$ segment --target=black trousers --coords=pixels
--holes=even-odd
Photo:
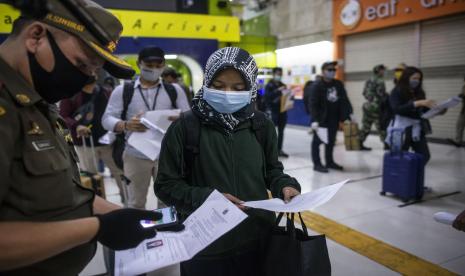
[[[182,262],[180,266],[181,276],[254,276],[263,275],[262,271],[263,259],[262,252],[258,247],[246,251],[229,256],[209,258],[194,258],[188,261]]]
[[[338,124],[337,123],[335,124],[331,124],[328,128],[328,144],[325,144],[325,157],[326,165],[330,164],[334,162],[333,155],[333,151],[337,133],[338,128]],[[311,146],[311,152],[312,160],[314,165],[322,165],[321,161],[319,148],[322,143],[321,139],[317,136],[319,135],[314,134],[313,136],[313,140]]]
[[[278,130],[278,150],[281,151],[283,146],[284,134],[284,130],[287,123],[287,112],[282,112],[284,113],[273,113],[272,115],[272,119],[274,123]]]
[[[425,164],[426,165],[430,159],[430,153],[428,145],[426,139],[425,135],[421,135],[419,141],[413,141],[412,139],[411,132],[411,128],[408,128],[405,133],[405,140],[402,148],[404,151],[408,151],[411,147],[415,153],[422,154],[424,158]]]

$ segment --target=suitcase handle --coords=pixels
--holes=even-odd
[[[393,153],[402,153],[402,148],[404,137],[404,129],[398,128],[394,128],[390,130],[390,152]]]
[[[93,137],[92,135],[89,135],[90,147],[90,149],[92,157],[93,166],[94,166],[96,171],[98,172],[98,164],[95,149]],[[83,136],[81,137],[82,141],[83,147],[87,155],[89,149],[85,141],[85,137]],[[87,166],[90,164],[86,164]]]

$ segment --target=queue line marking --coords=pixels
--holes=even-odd
[[[435,275],[458,275],[444,268],[384,242],[325,217],[314,212],[306,211],[302,213],[302,217],[306,226],[316,232],[323,234],[328,238],[339,244],[352,250],[359,254],[368,258],[390,269],[403,275],[410,275],[415,276],[420,275],[424,276]],[[299,218],[296,216],[295,221],[300,223]]]

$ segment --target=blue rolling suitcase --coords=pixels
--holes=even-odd
[[[386,153],[385,152],[383,165],[382,188],[381,195],[384,195],[388,192],[400,197],[402,201],[406,202],[412,199],[419,200],[423,197],[424,187],[424,159],[422,155],[417,153],[401,151],[401,147],[391,142],[393,151]],[[393,138],[401,141],[402,131],[399,136],[399,130],[393,130],[392,134]]]

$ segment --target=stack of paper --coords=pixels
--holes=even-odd
[[[438,222],[449,225],[452,225],[453,223],[456,219],[458,215],[447,212],[438,212],[434,214],[434,219]]]
[[[450,98],[442,102],[436,106],[432,108],[427,112],[422,115],[422,118],[427,119],[433,118],[434,117],[446,109],[455,107],[456,106],[462,101],[460,97],[456,96],[451,98]]]
[[[145,125],[149,129],[144,132],[133,132],[130,136],[127,143],[145,155],[151,160],[153,161],[157,159],[159,155],[161,148],[161,144],[163,137],[171,123],[172,123],[169,117],[176,116],[180,116],[180,110],[158,110],[145,113],[141,119],[141,123]]]
[[[317,131],[316,129],[316,134],[321,141],[326,144],[328,144],[328,128],[318,127]]]
[[[325,203],[331,199],[339,190],[343,185],[351,180],[346,180],[341,182],[312,191],[307,193],[301,194],[293,198],[290,202],[286,203],[283,200],[276,198],[266,200],[254,201],[245,202],[244,205],[248,207],[262,209],[277,212],[301,212],[315,208]]]
[[[291,89],[286,89],[282,91],[281,102],[280,108],[280,112],[284,112],[289,110],[293,108],[294,106],[294,94]]]
[[[175,233],[165,232],[159,232],[155,238],[146,240],[134,249],[115,252],[115,275],[137,275],[145,273],[190,259],[199,252],[223,235],[235,227],[248,216],[244,213],[215,189],[203,204],[192,214],[187,219],[184,223],[185,227],[184,231]]]

